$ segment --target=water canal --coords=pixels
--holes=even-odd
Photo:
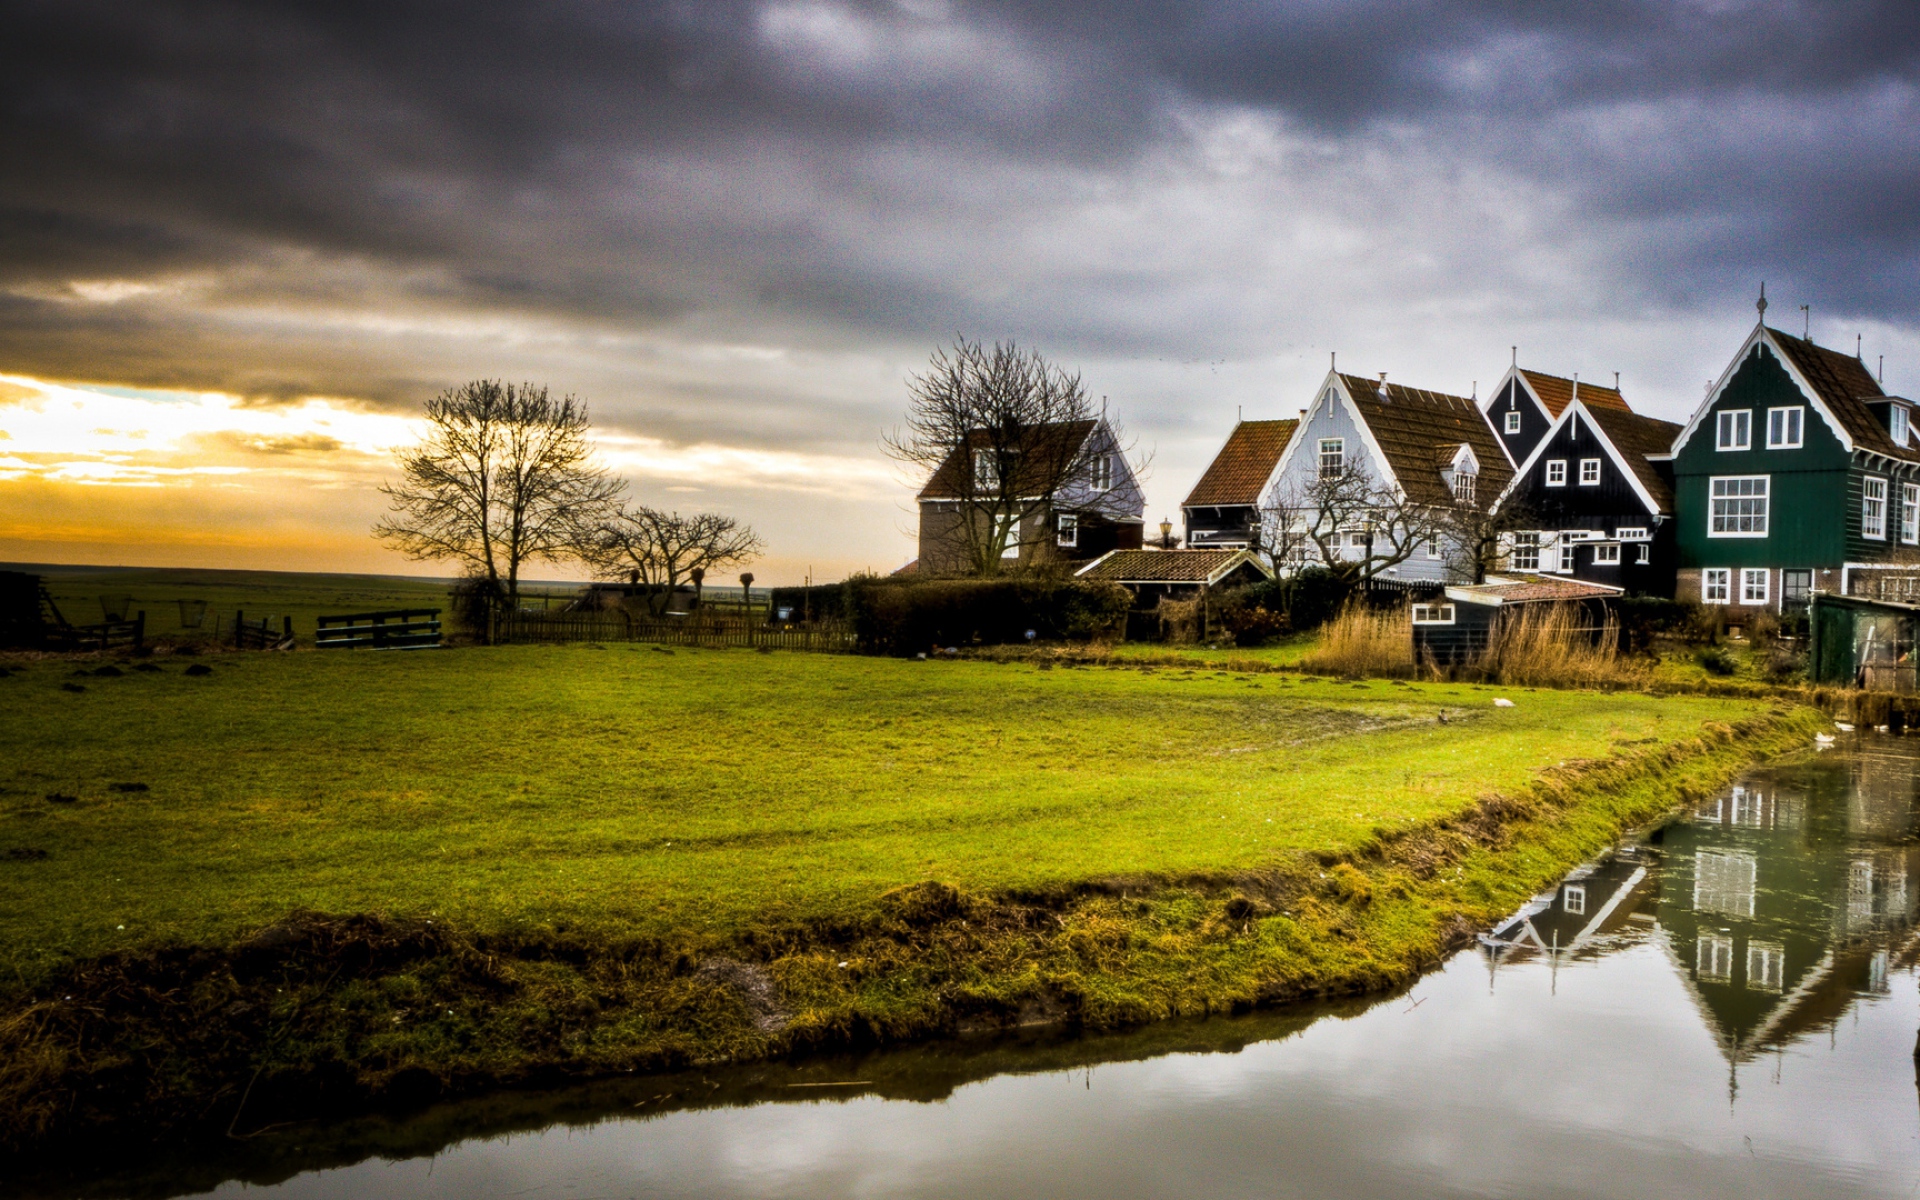
[[[848,1059],[613,1083],[552,1096],[507,1096],[447,1106],[410,1118],[269,1131],[210,1161],[204,1154],[44,1184],[48,1194],[259,1194],[301,1198],[452,1197],[1242,1197],[1910,1197],[1920,1193],[1920,1104],[1914,1054],[1920,1014],[1914,919],[1920,908],[1920,740],[1869,735],[1803,761],[1762,769],[1613,857],[1575,875],[1404,994],[1375,1002],[1162,1026],[1118,1037],[965,1042]]]

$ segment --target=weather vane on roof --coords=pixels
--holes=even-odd
[[[1760,294],[1756,305],[1761,321],[1764,322],[1765,313],[1768,305],[1765,295],[1765,285],[1763,280],[1760,287]]]

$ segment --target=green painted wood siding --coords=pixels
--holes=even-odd
[[[1888,546],[1859,539],[1860,472],[1852,466],[1843,444],[1770,350],[1758,345],[1741,364],[1673,462],[1680,566],[1808,567],[1882,558]],[[1709,537],[1712,508],[1709,482],[1714,476],[1769,476],[1769,531],[1765,538]],[[1769,450],[1766,446],[1768,408],[1804,405],[1802,448]],[[1753,412],[1750,450],[1716,450],[1718,413],[1741,409]],[[1896,501],[1891,519],[1897,521],[1897,480],[1891,490]]]

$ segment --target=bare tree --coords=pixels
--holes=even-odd
[[[1523,502],[1496,503],[1485,508],[1463,500],[1441,511],[1442,542],[1450,575],[1476,584],[1484,582],[1487,575],[1507,569],[1510,558],[1510,535],[1518,531],[1535,528],[1537,523],[1531,510]]]
[[[750,562],[765,549],[761,538],[734,518],[712,512],[683,517],[641,505],[617,508],[606,516],[592,539],[589,561],[602,578],[623,579],[645,588],[650,612],[657,616],[666,611],[670,597],[682,581],[700,578],[719,568]]]
[[[1097,510],[1112,497],[1123,475],[1114,459],[1127,453],[1111,424],[1099,439],[1088,434],[1087,424],[1103,421],[1078,376],[1013,343],[985,346],[959,337],[949,349],[935,351],[927,371],[909,379],[909,408],[905,425],[882,439],[887,452],[936,486],[939,503],[952,505],[939,536],[948,555],[972,575],[995,575],[1022,540],[1031,541],[1033,525],[1069,496],[1076,510]]]
[[[401,482],[380,488],[392,500],[390,513],[374,525],[374,535],[391,541],[414,560],[452,560],[483,585],[495,602],[516,605],[522,566],[535,559],[562,560],[581,556],[590,534],[602,524],[605,509],[616,501],[625,485],[595,462],[586,405],[572,396],[552,400],[547,388],[481,380],[445,392],[425,405],[429,429],[420,444],[400,454]]]
[[[1262,528],[1264,546],[1277,562],[1323,566],[1337,574],[1355,580],[1375,577],[1400,564],[1448,534],[1451,508],[1411,502],[1400,489],[1377,481],[1361,471],[1326,471],[1311,481],[1297,484],[1280,493],[1263,513]]]

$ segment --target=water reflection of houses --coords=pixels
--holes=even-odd
[[[1701,806],[1692,818],[1662,831],[1663,865],[1655,910],[1676,964],[1722,1049],[1735,1063],[1833,1020],[1858,992],[1883,991],[1894,937],[1912,926],[1917,904],[1912,878],[1920,862],[1909,842],[1915,832],[1916,765],[1910,756],[1866,754],[1754,777]]]
[[[1634,917],[1641,901],[1654,887],[1655,856],[1643,847],[1628,847],[1608,859],[1576,869],[1551,890],[1541,893],[1482,940],[1485,947],[1496,956],[1542,952],[1562,957],[1585,957],[1599,952]]]

